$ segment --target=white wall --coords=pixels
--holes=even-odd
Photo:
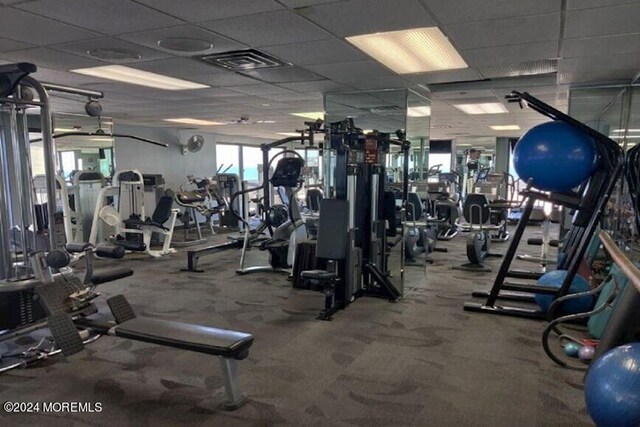
[[[187,130],[179,130],[175,128],[156,128],[143,126],[121,125],[115,124],[115,132],[121,134],[130,134],[169,144],[169,148],[160,147],[127,138],[115,138],[115,158],[116,170],[137,169],[146,174],[163,174],[165,181],[165,187],[178,191],[180,185],[185,183],[187,175],[202,176],[212,176],[216,170],[215,147],[216,142],[225,143],[240,143],[257,145],[269,141],[260,139],[231,136]],[[206,141],[200,152],[182,155],[181,143],[185,143],[189,137],[196,134],[202,135]]]

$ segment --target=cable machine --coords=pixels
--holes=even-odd
[[[327,270],[301,271],[301,277],[310,283],[310,287],[325,293],[325,307],[318,317],[325,320],[360,296],[370,296],[395,301],[402,295],[403,289],[399,289],[389,280],[388,267],[388,246],[387,237],[395,236],[399,230],[396,221],[396,200],[393,192],[385,192],[384,187],[386,180],[385,157],[391,145],[400,145],[404,156],[401,210],[403,225],[407,206],[409,171],[409,144],[403,131],[396,131],[397,139],[392,139],[388,133],[372,132],[365,135],[349,118],[341,122],[331,123],[326,131],[323,155],[326,198],[321,201],[319,227],[316,256],[327,261]],[[404,247],[401,251],[401,282],[404,274]]]

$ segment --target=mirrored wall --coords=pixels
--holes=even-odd
[[[349,118],[353,119],[356,126],[362,129],[365,133],[374,130],[394,135],[397,130],[404,129],[408,139],[411,143],[411,152],[409,164],[411,180],[426,180],[429,164],[428,158],[431,109],[431,103],[427,93],[422,94],[406,89],[372,91],[329,94],[325,94],[325,119],[327,123],[336,122]],[[392,147],[391,151],[387,158],[388,175],[395,181],[400,181],[400,171],[402,164],[402,156],[398,147]]]

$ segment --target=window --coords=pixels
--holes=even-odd
[[[218,173],[227,173],[240,175],[240,172],[239,145],[225,144],[216,144],[216,164]]]

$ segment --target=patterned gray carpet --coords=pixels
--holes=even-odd
[[[405,298],[396,304],[376,299],[360,299],[329,322],[314,320],[323,302],[321,294],[293,289],[284,276],[272,274],[234,275],[239,255],[236,251],[218,254],[203,260],[204,274],[179,272],[187,260],[183,252],[157,260],[134,255],[121,262],[135,269],[135,276],[100,288],[105,296],[124,293],[139,314],[250,332],[257,337],[249,358],[240,363],[241,381],[251,400],[235,413],[222,411],[222,382],[216,359],[203,355],[104,336],[72,358],[55,357],[26,369],[17,369],[0,376],[0,401],[79,402],[101,402],[103,411],[91,414],[7,414],[0,411],[1,425],[133,425],[137,426],[180,425],[356,425],[367,426],[390,425],[452,426],[473,425],[514,426],[571,426],[590,425],[583,403],[582,373],[558,369],[543,354],[540,343],[542,322],[464,312],[462,308],[472,289],[488,287],[495,273],[473,273],[450,270],[451,265],[464,263],[464,236],[458,236],[454,241],[442,243],[450,252],[432,254],[436,263],[425,268],[409,267],[405,279]],[[252,259],[266,261],[265,253],[251,252]],[[495,244],[495,250],[506,251],[506,244]],[[499,258],[488,261],[497,270]],[[394,281],[400,276],[396,267]],[[537,265],[523,264],[530,269]]]

